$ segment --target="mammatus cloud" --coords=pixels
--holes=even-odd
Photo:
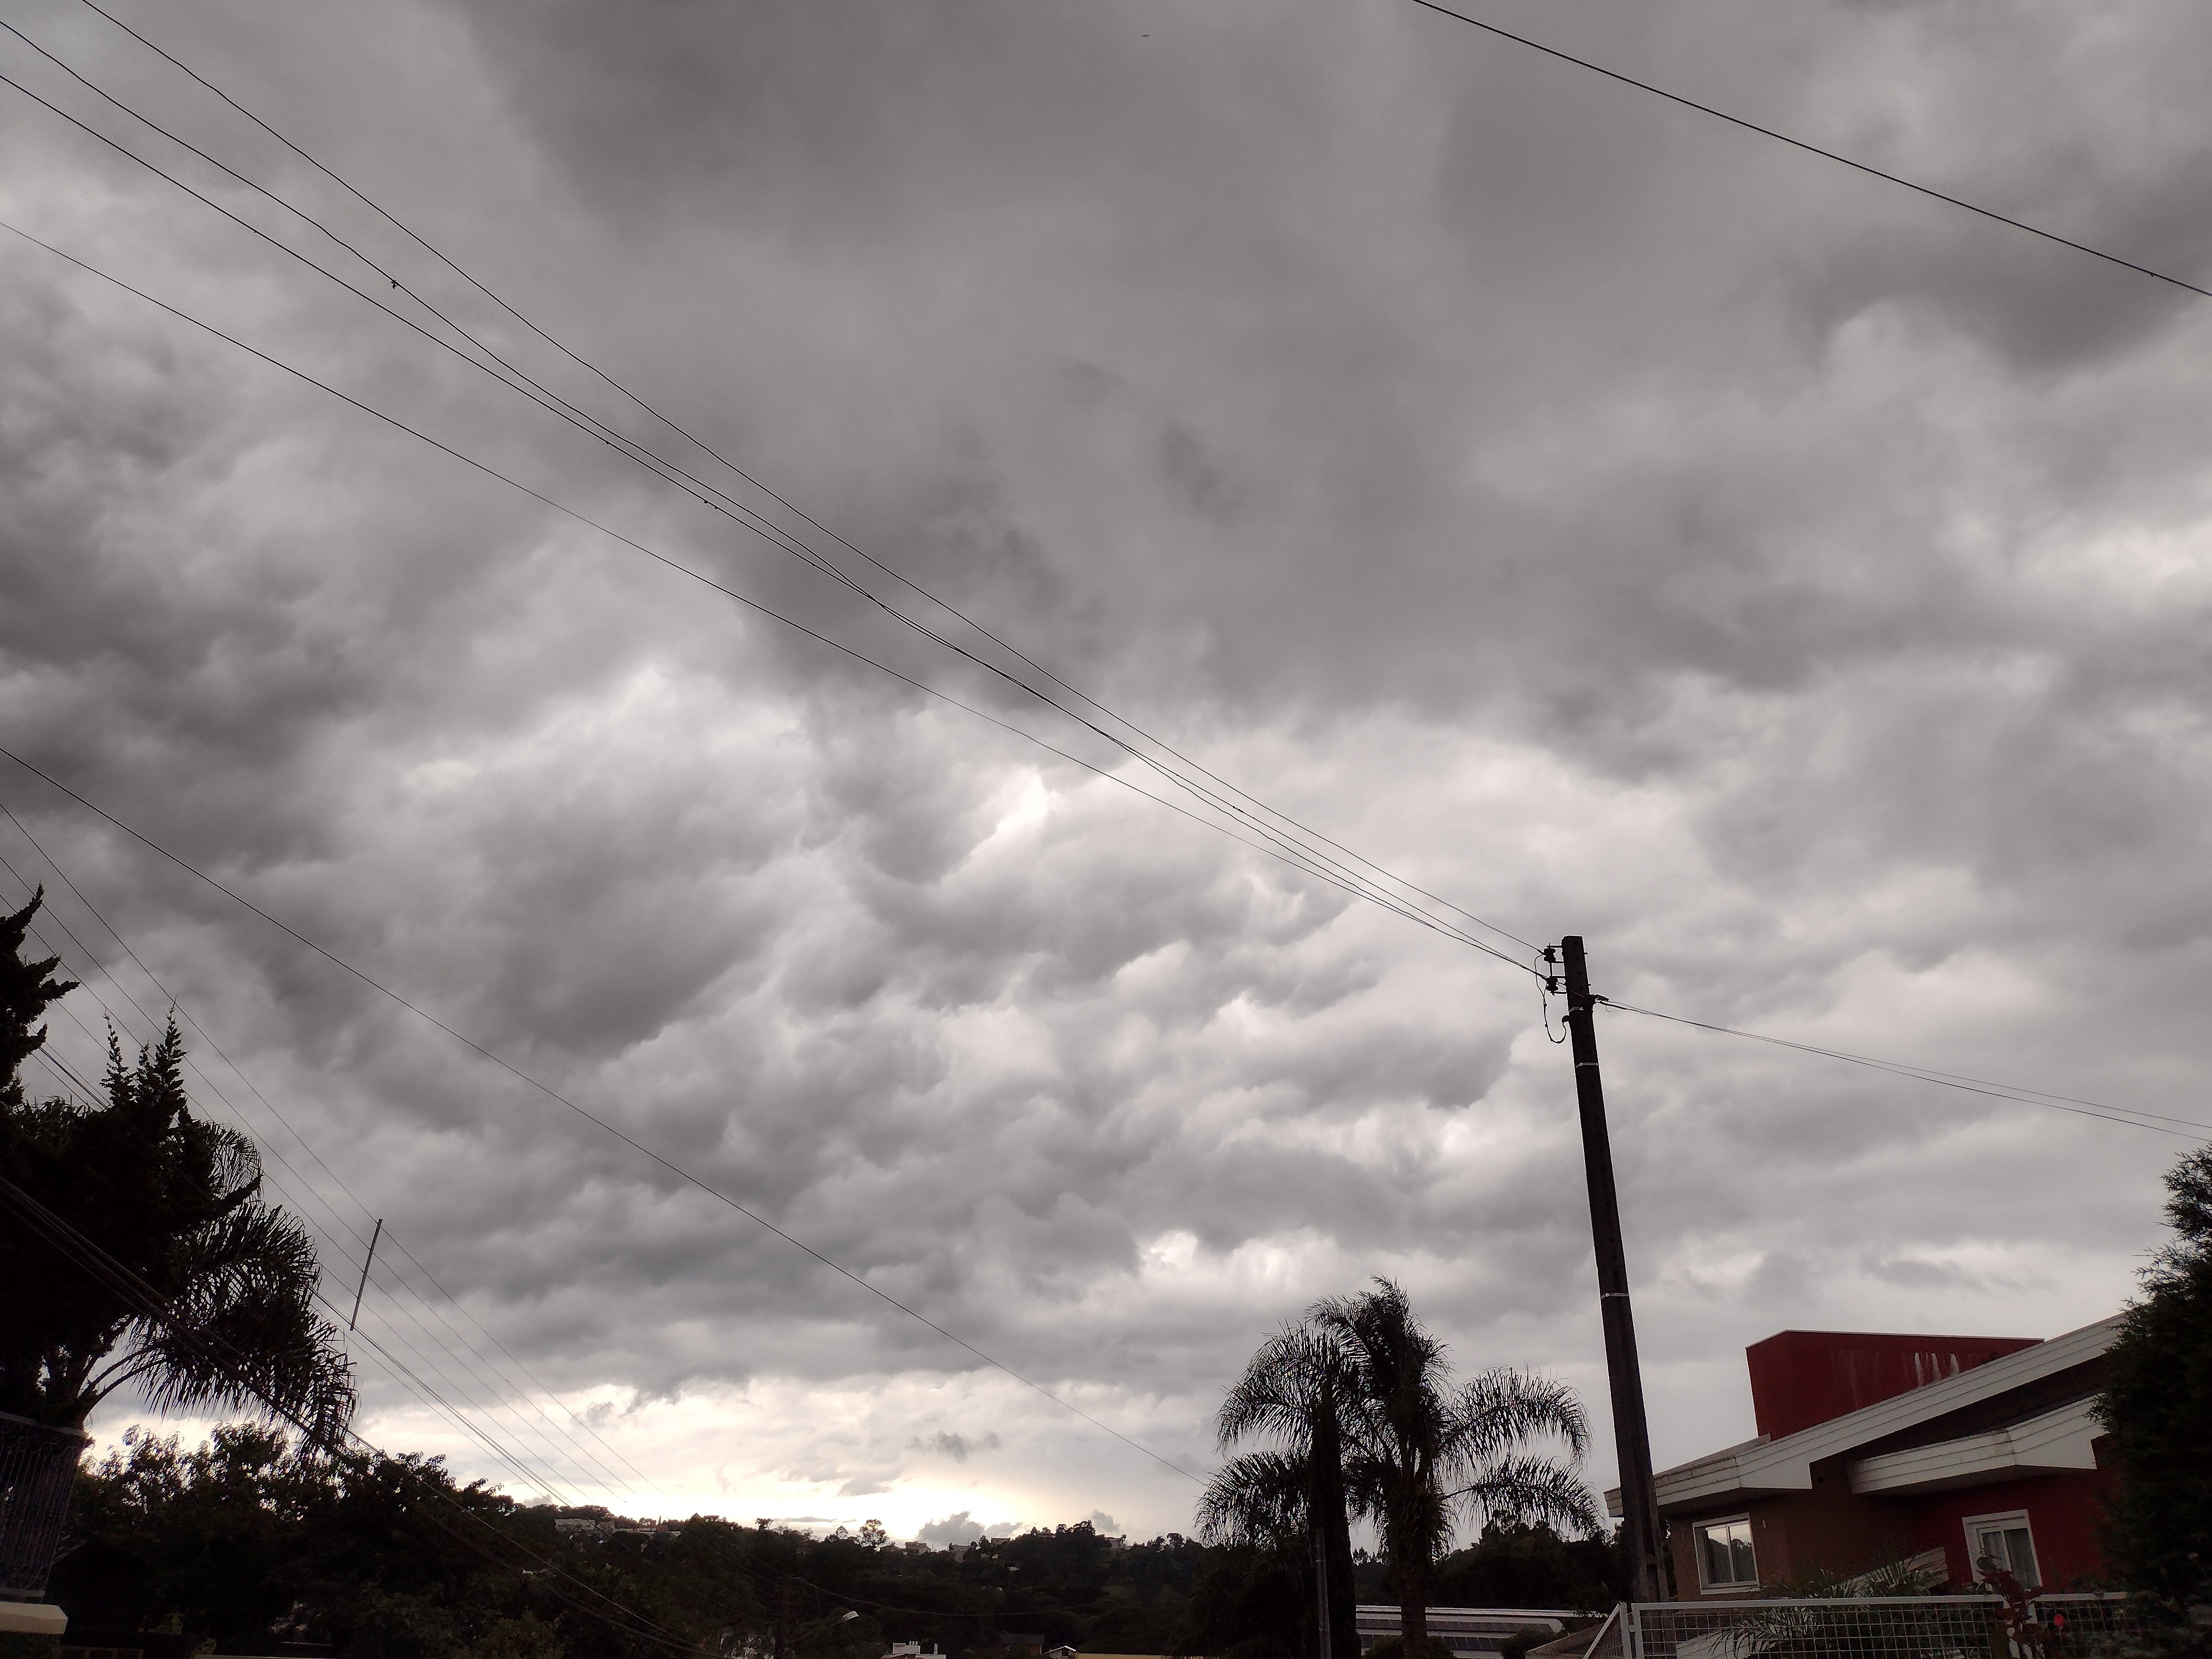
[[[2198,447],[2212,307],[1389,6],[682,5],[133,12],[133,21],[824,523],[1301,821],[1536,943],[1580,932],[1601,989],[1628,1003],[2188,1116],[2212,1042],[2212,507]],[[1220,1389],[1258,1340],[1317,1296],[1402,1278],[1464,1363],[1536,1365],[1569,1376],[1603,1418],[1578,1152],[1562,1052],[1545,1041],[1534,983],[735,605],[27,247],[0,259],[0,672],[9,747],[746,1207],[1169,1463],[1202,1471]],[[815,1515],[905,1531],[1109,1510],[1141,1534],[1188,1527],[1193,1486],[645,1159],[15,772],[0,796],[161,980],[141,979],[98,921],[7,825],[5,893],[45,880],[84,983],[54,1023],[57,1050],[96,1071],[103,1013],[140,1036],[173,994],[198,1020],[196,1097],[272,1153],[273,1190],[356,1272],[376,1218],[365,1327],[564,1494],[635,1512]],[[1666,1459],[1749,1431],[1738,1349],[1785,1324],[2041,1333],[2097,1317],[2126,1293],[2172,1149],[2163,1138],[1607,1015],[1601,1035],[1655,1435]],[[1715,0],[1625,22],[1507,4],[1508,23],[2182,274],[2210,255],[2196,203],[2212,129],[2185,68],[2212,28],[2201,7],[1812,8]],[[20,100],[0,103],[0,212],[599,520],[985,711],[1104,767],[1115,754],[554,422]],[[639,417],[452,276],[82,9],[41,0],[17,21],[91,75],[257,176],[301,194],[534,373],[610,420]],[[362,1347],[365,1427],[532,1490]],[[58,100],[87,98],[33,62],[9,62]]]

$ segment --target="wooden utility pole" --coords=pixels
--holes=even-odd
[[[357,1286],[356,1297],[349,1322],[349,1330],[356,1328],[358,1316],[368,1276],[370,1267],[378,1243],[380,1240],[381,1218],[376,1219],[374,1231],[364,1259],[360,1281]]]
[[[1629,1559],[1632,1597],[1640,1602],[1662,1601],[1665,1579],[1659,1555],[1660,1537],[1650,1450],[1595,1031],[1594,1006],[1582,937],[1568,935],[1561,943],[1567,1016],[1583,1147],[1623,1505],[1623,1540]]]

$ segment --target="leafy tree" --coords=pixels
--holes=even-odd
[[[2212,1633],[2191,1623],[2190,1608],[2212,1601],[2212,1147],[2185,1154],[2167,1174],[2165,1217],[2175,1233],[2142,1274],[2142,1291],[2126,1309],[2120,1333],[2107,1353],[2107,1385],[2098,1408],[2122,1476],[2108,1508],[2107,1553],[2122,1580],[2142,1596],[2148,1618],[2173,1650],[2212,1650]]]
[[[333,1641],[358,1659],[455,1659],[487,1642],[506,1659],[555,1659],[518,1650],[548,1645],[543,1620],[534,1632],[528,1579],[460,1541],[470,1534],[494,1542],[521,1519],[511,1500],[479,1486],[460,1487],[434,1460],[304,1452],[293,1439],[263,1425],[222,1425],[198,1448],[132,1430],[122,1447],[79,1478],[70,1525],[81,1547],[58,1565],[52,1592],[77,1625],[126,1629],[172,1626],[222,1651],[269,1651],[272,1638]]]
[[[1268,1659],[1312,1650],[1311,1582],[1294,1557],[1279,1549],[1230,1545],[1210,1552],[1193,1588],[1187,1621],[1172,1652],[1213,1656],[1217,1659]]]
[[[1455,1384],[1442,1343],[1417,1320],[1402,1288],[1380,1278],[1370,1291],[1319,1303],[1310,1317],[1316,1328],[1334,1339],[1351,1365],[1354,1386],[1344,1425],[1346,1482],[1352,1510],[1376,1522],[1401,1607],[1401,1632],[1407,1653],[1425,1653],[1429,1640],[1426,1615],[1437,1564],[1451,1543],[1456,1511],[1465,1509],[1504,1522],[1562,1522],[1583,1532],[1596,1528],[1596,1505],[1570,1462],[1526,1449],[1532,1442],[1555,1441],[1576,1461],[1587,1448],[1587,1429],[1578,1404],[1566,1386],[1508,1369],[1492,1370]]]
[[[181,1079],[184,1048],[174,1022],[129,1066],[111,1030],[104,1103],[29,1099],[21,1086],[21,1063],[45,1042],[44,1009],[72,987],[51,976],[56,960],[27,961],[21,951],[40,897],[0,922],[0,1177],[84,1237],[163,1301],[168,1316],[150,1317],[134,1297],[88,1270],[76,1250],[36,1224],[38,1213],[0,1188],[0,1409],[59,1426],[79,1427],[104,1397],[131,1386],[159,1410],[233,1407],[281,1414],[309,1425],[318,1442],[332,1443],[349,1419],[356,1395],[338,1334],[313,1307],[319,1269],[311,1238],[293,1218],[262,1202],[260,1161],[246,1137],[192,1115]]]
[[[1617,1536],[1565,1537],[1548,1525],[1494,1524],[1486,1527],[1475,1543],[1444,1557],[1437,1571],[1433,1587],[1439,1604],[1603,1610],[1628,1597],[1626,1569]]]
[[[1217,1552],[1175,1534],[1128,1546],[1081,1522],[995,1540],[961,1555],[701,1516],[656,1524],[629,1522],[601,1508],[525,1507],[479,1485],[461,1486],[434,1459],[304,1453],[296,1439],[260,1425],[234,1424],[198,1449],[142,1433],[78,1481],[69,1530],[82,1545],[58,1567],[52,1592],[76,1627],[164,1627],[218,1652],[268,1652],[272,1640],[330,1642],[344,1659],[669,1659],[671,1647],[713,1656],[775,1655],[780,1659],[875,1659],[892,1640],[939,1644],[954,1659],[986,1659],[1000,1628],[1039,1631],[1091,1651],[1221,1653],[1238,1632],[1269,1628],[1265,1583],[1242,1601]],[[555,1522],[574,1516],[606,1523],[585,1534],[561,1534]],[[1229,1610],[1211,1625],[1191,1618],[1195,1601]],[[1305,1604],[1293,1582],[1277,1609]]]
[[[1346,1401],[1358,1382],[1351,1362],[1333,1334],[1310,1325],[1288,1325],[1261,1347],[1228,1393],[1217,1416],[1218,1440],[1224,1451],[1255,1437],[1267,1436],[1275,1446],[1232,1456],[1209,1482],[1199,1505],[1200,1530],[1207,1541],[1273,1553],[1288,1560],[1302,1554],[1317,1565],[1326,1587],[1330,1652],[1338,1659],[1355,1659],[1360,1651],[1344,1476],[1342,1419]]]

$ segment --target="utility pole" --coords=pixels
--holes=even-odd
[[[1583,938],[1568,935],[1559,947],[1585,1164],[1623,1504],[1623,1539],[1629,1558],[1632,1597],[1638,1601],[1660,1601],[1665,1581],[1659,1556],[1660,1536],[1651,1456],[1595,1031],[1594,1008],[1598,1000],[1590,991]]]
[[[349,1330],[356,1328],[358,1316],[371,1265],[378,1243],[380,1240],[381,1218],[376,1219],[374,1231],[364,1259],[360,1281],[357,1286],[356,1297],[349,1322]]]

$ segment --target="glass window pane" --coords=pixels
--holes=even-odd
[[[2007,1561],[2010,1570],[2023,1584],[2035,1586],[2039,1583],[2031,1537],[2027,1527],[2006,1528],[2003,1535]]]
[[[1699,1540],[1703,1556],[1703,1570],[1707,1583],[1719,1583],[1728,1582],[1729,1565],[1727,1547],[1722,1528],[1701,1528]]]
[[[1704,1524],[1697,1528],[1697,1544],[1702,1577],[1707,1585],[1733,1585],[1756,1584],[1757,1579],[1750,1525],[1747,1520]]]
[[[1757,1574],[1749,1526],[1745,1522],[1730,1528],[1734,1582],[1749,1583],[1757,1583]]]

